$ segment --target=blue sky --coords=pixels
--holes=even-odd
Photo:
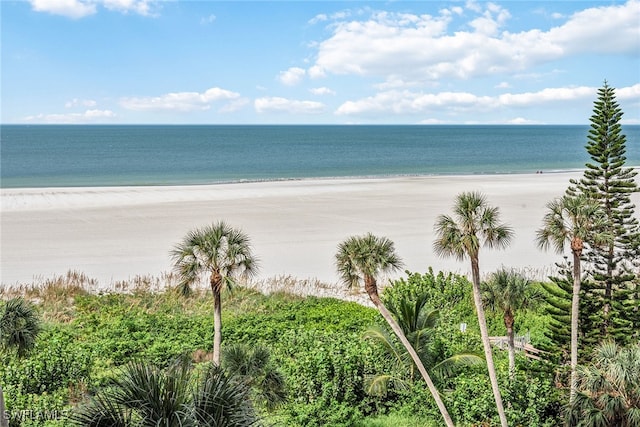
[[[624,124],[640,124],[640,0],[618,1],[369,1],[256,1],[54,0],[1,1],[1,80],[2,123],[305,124],[587,124],[598,89],[606,79],[616,90],[618,102],[625,113]]]

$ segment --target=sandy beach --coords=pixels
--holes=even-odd
[[[437,215],[451,212],[455,195],[462,191],[478,190],[485,194],[490,204],[500,207],[503,221],[512,226],[516,234],[513,244],[504,251],[482,250],[480,259],[482,272],[488,273],[502,265],[530,269],[543,274],[550,272],[561,256],[538,250],[534,241],[535,231],[540,226],[547,202],[563,193],[571,178],[582,176],[580,171],[542,174],[450,176],[343,179],[321,179],[194,186],[146,187],[3,189],[1,193],[1,284],[7,286],[30,283],[36,278],[51,277],[74,269],[98,280],[101,287],[110,287],[117,281],[129,279],[139,275],[158,275],[171,270],[170,250],[191,229],[219,220],[224,220],[248,233],[261,263],[260,278],[289,275],[302,279],[314,278],[330,284],[338,282],[333,259],[338,243],[349,236],[370,232],[392,238],[407,270],[421,273],[430,268],[467,274],[469,268],[466,262],[438,258],[431,249],[434,238],[433,226]],[[634,194],[634,202],[640,206],[640,195]]]

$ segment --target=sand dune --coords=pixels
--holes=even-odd
[[[218,220],[224,220],[245,230],[251,236],[255,252],[261,260],[261,278],[290,274],[302,279],[313,278],[330,283],[337,283],[333,260],[337,244],[347,236],[369,232],[392,238],[409,271],[423,272],[430,268],[467,274],[467,263],[449,259],[439,259],[432,250],[433,227],[437,214],[450,213],[455,195],[462,191],[478,190],[484,193],[491,204],[500,207],[503,220],[515,229],[516,237],[512,245],[504,251],[484,250],[481,254],[481,269],[487,272],[504,265],[549,273],[560,256],[538,250],[534,242],[535,231],[540,225],[547,202],[563,193],[571,178],[581,176],[579,172],[546,174],[410,177],[374,179],[328,179],[166,187],[3,189],[1,195],[1,284],[30,283],[34,278],[63,274],[70,269],[84,272],[105,287],[137,275],[158,275],[171,269],[169,251],[190,229]],[[640,204],[637,193],[633,202]]]

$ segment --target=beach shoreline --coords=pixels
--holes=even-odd
[[[261,260],[260,279],[289,276],[338,284],[332,259],[338,243],[350,236],[370,232],[388,237],[394,241],[408,271],[424,272],[430,269],[468,274],[467,262],[438,258],[432,250],[433,225],[438,214],[450,214],[455,195],[463,191],[479,191],[485,194],[490,204],[499,207],[504,221],[514,228],[516,236],[512,245],[504,251],[482,250],[480,258],[482,272],[487,273],[501,266],[530,269],[544,275],[552,272],[555,263],[563,260],[561,255],[539,251],[534,242],[535,230],[540,226],[547,202],[564,193],[571,178],[580,178],[582,170],[537,174],[436,175],[255,181],[199,185],[110,187],[8,188],[1,189],[0,268],[2,286],[28,284],[39,278],[65,274],[69,270],[79,271],[98,281],[102,287],[109,288],[117,282],[142,275],[159,276],[171,270],[169,251],[191,229],[221,220],[243,229],[251,238],[255,253]],[[632,199],[638,206],[640,197],[636,193]]]

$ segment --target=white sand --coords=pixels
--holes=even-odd
[[[450,214],[455,195],[463,191],[479,190],[486,195],[490,203],[500,208],[503,220],[513,227],[516,233],[515,241],[506,251],[481,250],[481,271],[488,272],[502,266],[529,268],[543,274],[549,273],[562,256],[538,250],[534,242],[535,230],[540,226],[547,202],[563,193],[572,177],[579,177],[581,172],[545,174],[470,176],[404,177],[377,179],[331,179],[169,187],[52,188],[38,189],[3,189],[1,193],[1,284],[32,283],[34,278],[51,277],[74,269],[98,280],[102,287],[140,275],[158,275],[171,269],[170,250],[191,229],[222,219],[246,231],[252,239],[255,252],[261,260],[261,278],[290,275],[303,279],[314,278],[330,283],[338,283],[333,262],[337,244],[347,237],[368,232],[389,237],[410,271],[425,272],[430,265],[435,269],[468,274],[468,262],[437,258],[432,249],[433,227],[437,214]],[[640,206],[640,196],[636,194],[633,201]]]

